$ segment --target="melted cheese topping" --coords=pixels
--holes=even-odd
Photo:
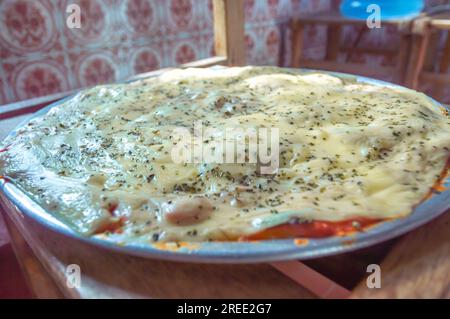
[[[404,216],[411,213],[413,206],[421,201],[444,169],[450,146],[450,125],[447,118],[426,96],[410,90],[387,88],[358,82],[350,77],[343,78],[315,72],[301,73],[297,71],[270,67],[244,67],[246,68],[173,70],[157,77],[131,83],[99,86],[82,92],[43,115],[32,120],[13,137],[4,142],[5,152],[0,153],[0,172],[15,181],[43,207],[82,233],[130,242],[231,240],[262,229],[290,221],[317,220],[338,221],[356,217],[385,218]],[[171,159],[174,129],[181,126],[191,129],[198,119],[206,126],[222,130],[228,127],[256,128],[265,127],[279,128],[279,150],[280,166],[274,175],[260,175],[256,163],[232,164],[176,164]]]

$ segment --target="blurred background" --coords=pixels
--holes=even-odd
[[[212,13],[212,0],[11,0],[0,0],[0,105],[64,91],[125,79],[132,75],[208,57],[214,55]],[[291,34],[289,23],[291,18],[314,13],[339,10],[340,0],[245,0],[245,39],[247,51],[247,64],[291,66]],[[382,28],[369,30],[358,40],[358,27],[345,25],[340,36],[342,43],[350,44],[358,41],[358,47],[372,47],[395,48],[400,40],[398,27],[382,24]],[[307,25],[301,57],[319,61],[326,56],[327,27],[323,25]],[[390,55],[378,55],[359,49],[354,52],[339,52],[337,61],[361,63],[374,67],[395,65],[397,57]],[[66,7],[72,3],[80,4],[82,29],[69,29],[66,25]],[[425,0],[425,9],[450,1]],[[441,48],[444,44],[446,35],[442,33],[437,42]],[[377,76],[386,80],[392,80],[391,76]],[[421,86],[424,90],[428,89],[425,84]]]

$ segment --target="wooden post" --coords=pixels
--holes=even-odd
[[[408,69],[406,73],[405,80],[405,85],[413,89],[417,89],[419,84],[419,78],[425,62],[428,44],[430,35],[429,18],[425,18],[421,19],[417,19],[414,23],[412,30],[413,35],[412,41],[412,45],[409,62]]]
[[[215,47],[216,55],[226,57],[228,66],[236,66],[245,65],[245,49],[244,26],[244,0],[213,0],[214,27]]]
[[[443,53],[441,59],[438,72],[442,74],[446,73],[450,65],[450,31],[448,32],[447,33],[447,37]],[[444,99],[445,87],[445,83],[444,85],[442,82],[437,85],[436,92],[436,97],[442,100]]]
[[[300,62],[302,54],[303,49],[304,29],[304,24],[297,20],[291,20],[291,28],[292,46],[291,67],[300,67]]]
[[[330,24],[327,28],[327,41],[326,56],[326,60],[332,61],[336,61],[337,60],[340,49],[341,27],[340,25]]]
[[[395,83],[402,85],[405,83],[405,75],[407,71],[408,65],[408,59],[411,47],[411,43],[412,37],[410,33],[403,31],[401,34],[401,38],[398,50],[397,59],[398,59],[397,64],[396,71],[393,79]]]

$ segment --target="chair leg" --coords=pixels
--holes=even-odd
[[[430,32],[430,39],[428,45],[427,51],[428,53],[425,59],[424,66],[423,70],[429,72],[433,72],[437,69],[435,69],[436,61],[436,54],[438,53],[439,49],[439,44],[440,34],[439,30],[433,28]]]
[[[405,85],[413,89],[417,89],[418,87],[420,74],[422,71],[425,60],[429,38],[429,31],[426,27],[421,34],[414,34],[412,38],[412,44],[411,53],[405,80]]]
[[[407,72],[408,62],[408,58],[411,46],[411,35],[407,33],[403,33],[401,37],[398,56],[397,57],[398,61],[397,62],[397,72],[394,76],[394,82],[395,82],[401,85],[405,84],[406,70]]]
[[[447,71],[450,66],[450,34],[448,31],[447,36],[447,38],[440,65],[439,70],[440,73],[444,73],[447,72]]]
[[[327,29],[327,40],[326,59],[330,61],[336,61],[338,57],[340,46],[341,29],[342,29],[340,25],[329,25]]]
[[[304,29],[304,25],[298,21],[292,20],[291,22],[292,42],[292,46],[291,67],[300,67],[300,63],[303,47]]]
[[[448,69],[450,66],[450,32],[447,32],[447,37],[442,57],[440,62],[439,69],[439,73],[446,73]],[[443,94],[446,92],[444,92],[445,86],[441,83],[439,83],[436,89],[436,97],[441,100],[445,99],[444,98]]]

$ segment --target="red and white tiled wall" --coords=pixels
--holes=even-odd
[[[2,0],[0,6],[0,105],[29,98],[127,78],[131,75],[163,67],[171,66],[211,56],[213,52],[212,4],[210,0],[32,0]],[[246,41],[248,48],[248,64],[278,64],[279,58],[280,24],[286,24],[290,16],[304,12],[311,12],[328,9],[331,5],[329,0],[306,1],[302,0],[247,0],[245,4],[246,20]],[[69,29],[66,25],[66,7],[72,3],[78,3],[81,9],[81,29]],[[321,42],[315,34],[311,34],[315,42]]]
[[[212,0],[0,0],[0,105],[30,98],[123,79],[135,74],[213,56]],[[333,0],[245,0],[247,63],[259,65],[285,65],[289,58],[290,45],[287,23],[291,16],[336,8],[339,1]],[[309,58],[323,58],[326,31],[322,26],[307,28],[305,55]],[[69,29],[66,25],[66,7],[74,2],[81,7],[81,29]],[[395,29],[369,37],[368,42],[385,42],[395,38]],[[354,59],[373,64],[391,62],[373,59],[363,56],[353,56]],[[351,30],[344,35],[350,39],[354,35]],[[428,0],[429,3],[438,1]]]

